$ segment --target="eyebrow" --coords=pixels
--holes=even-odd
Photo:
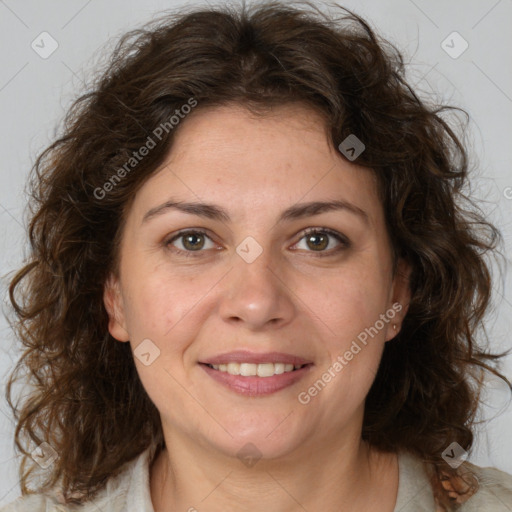
[[[356,205],[344,200],[334,200],[330,201],[317,201],[297,204],[293,205],[282,212],[278,220],[278,223],[295,220],[331,211],[344,210],[357,216],[367,225],[370,225],[368,213]],[[228,212],[220,206],[213,204],[197,202],[186,202],[170,200],[149,210],[142,219],[142,224],[173,209],[189,214],[205,218],[228,223],[232,221]]]

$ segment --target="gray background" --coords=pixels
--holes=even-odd
[[[0,291],[5,305],[8,274],[21,264],[26,248],[23,213],[26,202],[24,192],[27,175],[36,155],[54,138],[59,121],[75,96],[83,90],[83,81],[104,53],[122,33],[147,21],[160,11],[174,7],[185,2],[148,0],[46,0],[0,0],[0,43],[2,63],[0,70],[0,185]],[[342,3],[367,18],[380,33],[402,49],[409,65],[409,79],[421,96],[432,95],[435,99],[465,108],[472,116],[469,141],[478,169],[473,179],[473,193],[483,201],[482,207],[488,216],[502,231],[505,241],[504,254],[512,254],[512,174],[511,169],[512,87],[511,44],[512,0],[387,0],[353,0]],[[488,405],[481,410],[481,416],[489,421],[481,425],[476,446],[469,460],[481,465],[492,465],[512,473],[512,406],[502,406],[508,398],[506,390],[498,382],[490,380],[486,392]],[[0,505],[13,500],[19,494],[13,438],[13,420],[3,398],[0,403]],[[512,311],[511,273],[504,271],[502,279],[495,271],[495,295],[493,311],[488,318],[487,328],[494,350],[509,348]],[[17,357],[17,350],[7,322],[2,318],[0,322],[0,378],[3,384]],[[58,49],[45,60],[30,47],[45,30],[58,42]],[[457,58],[448,55],[441,44],[455,30],[470,46]],[[461,52],[463,41],[451,36],[446,40],[453,53]],[[503,371],[512,378],[512,356],[504,361]]]

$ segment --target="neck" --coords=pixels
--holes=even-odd
[[[230,457],[199,445],[188,437],[175,434],[166,438],[166,448],[156,458],[151,469],[151,495],[155,512],[169,510],[225,512],[244,510],[263,512],[274,510],[285,512],[320,510],[327,512],[337,512],[345,510],[392,512],[396,501],[398,482],[398,463],[395,455],[379,453],[357,438],[340,436],[337,444],[326,443],[322,445],[304,444],[296,451],[278,459],[260,459],[256,462],[244,464],[238,457]]]

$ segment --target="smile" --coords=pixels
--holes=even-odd
[[[215,381],[225,387],[238,394],[255,397],[269,395],[275,393],[295,384],[309,373],[312,363],[302,365],[298,365],[279,363],[262,363],[258,364],[250,363],[231,363],[215,365],[211,364],[200,363],[200,367]]]
[[[208,365],[212,368],[219,371],[228,373],[231,375],[240,375],[246,377],[254,376],[263,377],[270,377],[274,375],[278,375],[294,371],[301,368],[306,365],[298,365],[279,363],[270,363],[272,362],[256,364],[252,363],[247,363],[229,362],[231,363],[216,365]]]

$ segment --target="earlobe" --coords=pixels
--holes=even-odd
[[[104,287],[103,298],[104,304],[109,318],[108,327],[110,334],[117,340],[121,342],[125,342],[129,341],[129,335],[126,326],[123,300],[120,292],[118,279],[111,275],[107,280]]]
[[[407,312],[409,305],[411,296],[410,283],[410,279],[412,268],[410,264],[401,258],[398,262],[397,269],[393,283],[392,302],[392,308],[396,313],[394,317],[389,323],[387,327],[385,341],[390,341],[400,332],[402,324]]]

